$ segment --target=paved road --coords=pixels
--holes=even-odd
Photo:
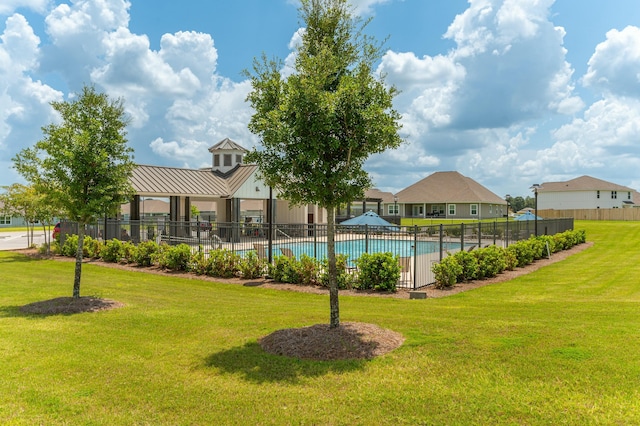
[[[27,231],[20,231],[18,232],[0,232],[0,250],[11,250],[28,248],[28,242]],[[39,246],[45,242],[44,233],[41,228],[40,230],[34,230],[34,243]]]

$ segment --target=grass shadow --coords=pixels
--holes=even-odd
[[[363,370],[368,360],[313,361],[274,355],[265,352],[257,342],[251,342],[242,346],[233,348],[210,355],[205,360],[205,365],[219,370],[224,373],[238,375],[248,381],[260,384],[267,383],[282,382],[291,384],[302,383],[304,379],[316,377],[331,373],[341,373]]]
[[[42,256],[31,256],[13,251],[3,251],[2,256],[0,256],[0,263],[26,263],[30,262],[46,260],[50,259],[50,257]]]
[[[8,318],[27,317],[32,316],[28,314],[21,311],[21,306],[0,306],[0,318]]]
[[[36,302],[21,306],[10,306],[0,307],[0,317],[20,317],[39,318],[60,315],[65,315],[65,316],[83,313],[89,313],[118,308],[124,306],[121,302],[90,296],[79,297],[81,298],[62,297]]]

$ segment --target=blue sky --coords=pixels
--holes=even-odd
[[[389,37],[377,72],[386,74],[386,81],[401,90],[394,107],[402,114],[403,147],[371,158],[366,165],[379,189],[396,192],[436,171],[456,170],[480,182],[497,194],[528,195],[530,184],[591,176],[640,189],[640,29],[640,8],[636,0],[351,0],[358,15],[373,18],[367,32],[380,40]],[[138,163],[197,168],[211,164],[207,148],[228,136],[249,149],[260,143],[246,128],[252,112],[244,100],[251,87],[242,74],[260,54],[291,61],[295,37],[300,28],[296,0],[129,0],[1,0],[0,5],[0,185],[8,185],[21,179],[11,168],[11,157],[41,138],[41,127],[57,119],[48,103],[66,99],[88,82],[113,97],[122,97],[132,121],[127,133]]]

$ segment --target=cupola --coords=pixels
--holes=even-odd
[[[212,154],[212,170],[222,173],[227,173],[243,163],[244,155],[249,151],[227,137],[215,145],[209,148],[209,150]]]

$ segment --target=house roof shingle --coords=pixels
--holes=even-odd
[[[404,189],[397,194],[399,202],[404,203],[481,203],[502,204],[506,205],[506,201],[472,179],[464,176],[458,172],[454,171],[448,171],[446,172],[436,172],[408,187]]]
[[[562,182],[544,182],[538,192],[556,192],[579,191],[609,190],[616,191],[634,191],[633,189],[620,185],[599,179],[584,175],[574,179]]]

